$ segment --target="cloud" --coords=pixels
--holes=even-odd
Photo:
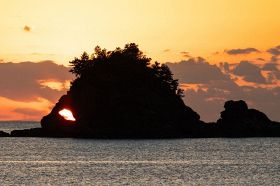
[[[31,27],[26,25],[23,27],[23,30],[26,32],[31,32]]]
[[[163,52],[170,52],[172,50],[168,49],[164,49],[166,50],[163,50]]]
[[[273,63],[277,63],[278,61],[278,56],[272,56],[271,59],[272,64]]]
[[[226,62],[222,62],[219,64],[219,68],[228,73],[230,70],[230,64]]]
[[[261,73],[261,69],[256,65],[248,61],[242,61],[232,70],[233,74],[240,76],[243,76],[244,80],[249,82],[260,83],[266,83],[266,79],[265,78]]]
[[[257,60],[261,61],[265,61],[265,59],[261,58],[257,58]]]
[[[275,47],[274,47],[267,50],[267,52],[273,55],[278,56],[280,55],[280,45]]]
[[[260,51],[254,48],[246,48],[242,49],[236,49],[226,50],[225,52],[230,55],[234,55],[245,54],[249,54],[255,52],[260,52]]]
[[[28,108],[17,108],[13,110],[14,112],[25,115],[30,116],[35,116],[42,115],[46,112],[40,110]]]
[[[275,63],[266,63],[262,68],[262,70],[269,71],[279,71],[277,67],[279,65]]]
[[[68,72],[70,68],[60,65],[56,64],[51,61],[44,61],[37,63],[32,62],[12,63],[0,63],[0,96],[19,101],[33,101],[39,98],[43,98],[49,100],[53,102],[62,94],[67,90],[57,90],[40,83],[40,82],[45,81],[60,82],[65,83],[71,79],[72,79],[72,75]]]
[[[211,53],[214,55],[219,55],[221,53],[217,51],[218,52]]]
[[[251,108],[255,108],[266,113],[272,120],[280,120],[280,117],[278,112],[280,103],[280,86],[275,86],[271,88],[246,86],[237,84],[236,80],[234,78],[233,73],[236,73],[245,77],[245,79],[256,82],[266,82],[265,78],[260,73],[262,69],[259,67],[247,61],[243,61],[233,66],[227,63],[221,63],[220,68],[207,62],[202,58],[197,58],[175,63],[167,63],[174,74],[175,78],[178,78],[183,88],[185,87],[185,97],[183,98],[186,104],[191,107],[200,114],[202,120],[209,121],[215,121],[219,118],[220,112],[224,110],[223,107],[225,101],[233,99],[234,100],[238,100],[242,99],[246,101]],[[224,68],[229,69],[226,71],[221,69]]]
[[[175,77],[179,79],[181,83],[194,83],[198,84],[203,83],[209,83],[210,81],[217,80],[228,80],[229,78],[227,75],[223,74],[220,70],[216,65],[212,65],[206,62],[204,58],[199,57],[197,58],[192,58],[186,61],[184,61],[177,63],[166,63],[170,68],[173,73],[174,71]]]
[[[189,53],[190,52],[183,51],[181,52],[180,52],[183,57],[186,58],[190,58],[191,57]]]

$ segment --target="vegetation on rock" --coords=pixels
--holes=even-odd
[[[117,48],[113,51],[107,51],[96,46],[94,53],[90,55],[83,53],[80,58],[76,58],[70,62],[72,68],[70,71],[77,77],[72,83],[69,92],[61,98],[50,114],[42,119],[42,127],[53,132],[63,131],[67,130],[67,133],[81,133],[78,135],[101,136],[114,136],[118,137],[129,136],[139,137],[170,136],[183,135],[188,130],[195,127],[199,120],[199,115],[190,108],[185,105],[182,99],[182,91],[178,86],[178,80],[173,79],[173,75],[167,65],[157,63],[151,64],[151,59],[146,57],[139,49],[135,43],[125,45],[124,49]],[[66,107],[71,110],[76,120],[75,122],[65,121],[58,115],[58,111]]]

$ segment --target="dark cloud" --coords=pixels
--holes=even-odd
[[[47,99],[51,101],[55,101],[65,90],[55,90],[40,84],[39,80],[50,80],[60,82],[64,82],[68,80],[72,79],[72,75],[68,72],[70,68],[60,65],[56,64],[51,61],[45,61],[37,63],[32,62],[12,63],[0,63],[0,96],[19,101],[33,101],[41,97]]]
[[[23,30],[26,32],[30,32],[31,31],[31,27],[26,25],[23,27]]]
[[[163,50],[163,52],[170,52],[172,50],[168,49],[164,49],[166,50]]]
[[[271,119],[280,121],[278,120],[280,120],[278,109],[279,111],[280,99],[280,88],[276,87],[271,89],[262,88],[258,87],[259,88],[251,87],[245,87],[242,89],[242,93],[241,98],[248,101],[250,103],[251,107],[253,107],[262,111],[266,113]]]
[[[222,62],[219,64],[219,68],[226,72],[227,74],[230,70],[230,64],[226,62]]]
[[[214,52],[213,55],[217,55],[221,53],[217,51],[218,52]]]
[[[255,52],[260,52],[260,51],[254,48],[246,48],[242,49],[236,49],[226,50],[225,52],[230,55],[234,55],[245,54],[249,54]]]
[[[257,60],[261,61],[265,61],[265,59],[261,58],[257,58]]]
[[[267,52],[268,52],[273,55],[277,56],[280,55],[280,45],[275,47],[274,47],[267,50]]]
[[[260,83],[266,83],[266,80],[261,73],[261,69],[256,65],[248,61],[241,61],[232,71],[232,73],[239,76],[243,76],[244,80],[249,82]]]
[[[272,56],[270,61],[273,63],[277,63],[278,61],[278,56]]]
[[[275,73],[269,72],[267,75],[267,80],[269,83],[273,83],[273,82],[276,78],[274,74]]]
[[[278,71],[274,73],[277,80],[280,80],[280,71]]]
[[[191,57],[189,53],[190,52],[183,51],[181,52],[180,52],[183,57],[186,58],[190,58]]]
[[[231,71],[225,72],[223,73],[221,69],[214,65],[209,64],[202,58],[197,59],[191,59],[187,61],[183,61],[178,63],[167,63],[176,78],[179,78],[180,83],[183,83],[187,85],[193,85],[194,82],[197,86],[198,85],[196,89],[189,89],[185,90],[185,97],[183,98],[186,104],[191,107],[201,115],[202,120],[209,121],[216,121],[219,117],[220,113],[223,109],[224,102],[227,100],[238,100],[242,99],[246,101],[251,108],[255,108],[266,113],[272,120],[280,120],[280,117],[278,112],[280,103],[280,87],[272,88],[258,88],[247,86],[239,86],[234,79],[230,78]],[[255,81],[259,81],[264,82],[265,80],[263,76],[259,77],[260,68],[248,62],[242,62],[235,65],[237,68],[238,73],[249,73],[253,76],[258,76],[256,77],[250,77]],[[229,68],[230,64],[225,63],[221,63],[219,67]],[[249,77],[245,74],[247,78]]]
[[[263,66],[262,70],[269,71],[278,71],[278,67],[277,69],[278,64],[274,63],[267,63]]]
[[[205,83],[209,83],[209,81],[216,80],[227,80],[230,78],[229,77],[222,73],[219,68],[215,65],[211,65],[208,63],[202,58],[198,57],[199,58],[192,58],[186,61],[183,61],[179,63],[167,63],[167,64],[175,75],[175,77],[179,79],[181,83],[198,83],[196,84]]]

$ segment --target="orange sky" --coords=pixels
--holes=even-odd
[[[91,51],[95,45],[100,45],[106,48],[111,49],[129,42],[135,42],[154,59],[162,62],[182,59],[180,52],[186,51],[195,56],[211,57],[212,53],[226,49],[250,47],[263,49],[280,44],[280,18],[279,14],[280,4],[279,0],[258,1],[254,0],[180,0],[146,0],[132,1],[128,0],[110,1],[84,0],[75,1],[63,0],[24,0],[1,0],[0,7],[1,24],[0,29],[0,56],[7,61],[43,60],[50,59],[65,64],[73,57],[78,55],[83,51]],[[171,52],[163,53],[167,49]]]
[[[58,64],[68,65],[68,61],[79,55],[84,51],[91,52],[96,45],[109,49],[113,49],[118,46],[122,47],[128,42],[136,42],[145,53],[154,60],[162,62],[174,62],[187,59],[184,55],[204,57],[209,63],[216,64],[223,62],[236,63],[242,60],[249,60],[260,63],[256,58],[262,58],[268,62],[272,56],[265,51],[280,44],[280,18],[279,14],[280,6],[280,0],[171,0],[121,0],[117,1],[113,0],[102,1],[98,0],[47,0],[0,0],[0,15],[1,19],[0,30],[0,61],[7,62],[37,61],[50,60],[54,61]],[[26,119],[35,120],[41,119],[41,115],[45,114],[54,103],[44,98],[33,101],[15,100],[0,95],[1,111],[0,120]],[[250,47],[256,48],[260,51],[242,55],[229,55],[225,52],[229,50]],[[16,114],[12,111],[19,108],[36,109],[41,114],[26,116],[22,110]],[[43,79],[39,79],[42,86],[56,89],[60,84],[54,80],[50,83]]]

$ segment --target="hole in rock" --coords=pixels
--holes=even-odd
[[[75,121],[76,120],[73,115],[71,111],[67,109],[63,109],[58,112],[65,120]]]

